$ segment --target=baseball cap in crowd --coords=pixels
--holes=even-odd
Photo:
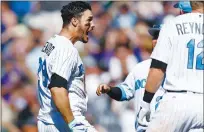
[[[175,8],[179,8],[181,10],[185,13],[190,13],[192,10],[190,3],[190,1],[180,1],[174,5]]]
[[[151,29],[150,27],[148,31],[149,33],[153,38],[153,39],[157,39],[159,35],[160,30],[162,26],[163,25],[154,25]]]

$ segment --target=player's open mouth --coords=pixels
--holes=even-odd
[[[90,32],[86,32],[87,38],[89,33]]]

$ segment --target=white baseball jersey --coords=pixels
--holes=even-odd
[[[38,117],[39,120],[49,124],[54,124],[59,123],[64,121],[60,113],[56,108],[56,107],[52,99],[50,89],[49,91],[48,86],[50,82],[51,76],[55,73],[68,81],[67,87],[68,93],[69,91],[69,96],[71,108],[74,115],[74,116],[78,116],[87,110],[87,98],[84,81],[84,67],[77,50],[73,45],[71,41],[64,37],[62,36],[56,35],[54,36],[48,40],[46,44],[42,50],[42,54],[40,58],[39,58],[38,81],[38,99],[40,104],[40,108],[39,112]]]
[[[145,87],[146,82],[148,75],[151,62],[151,59],[147,59],[149,60],[146,60],[137,64],[132,71],[132,72],[129,73],[124,82],[123,82],[116,87],[119,87],[122,91],[122,96],[121,101],[125,100],[129,100],[133,98],[134,96],[135,100],[135,108],[136,114],[137,116],[140,109],[140,103],[143,98]],[[164,91],[161,87],[156,93],[151,103],[151,113],[154,113],[159,101],[164,93]],[[136,121],[136,127],[137,131],[141,130],[141,129],[140,125],[139,127],[136,119]],[[143,130],[143,127],[142,128]]]
[[[197,13],[190,13],[178,16],[167,23],[165,23],[160,32],[158,40],[153,52],[151,58],[161,61],[167,64],[166,74],[166,78],[164,82],[163,88],[170,91],[165,92],[159,106],[156,111],[152,117],[149,125],[146,132],[156,132],[160,131],[171,132],[203,131],[204,126],[203,119],[203,76],[204,64],[203,59],[204,55],[203,48],[204,48],[203,37],[204,32],[203,25],[203,14]]]
[[[176,17],[170,21],[164,24],[160,32],[158,40],[156,46],[153,51],[151,58],[161,61],[167,64],[166,74],[166,78],[164,84],[164,89],[172,90],[175,91],[179,91],[183,90],[201,93],[203,93],[203,81],[204,59],[204,52],[203,50],[204,46],[203,37],[204,31],[203,14],[199,13],[190,13],[182,15]]]

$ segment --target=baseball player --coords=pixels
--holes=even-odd
[[[204,2],[199,2],[194,1],[190,2],[180,2],[174,6],[182,9],[181,14],[174,19],[164,24],[160,32],[158,40],[156,45],[151,56],[152,60],[151,64],[150,69],[145,87],[145,91],[139,115],[139,121],[142,125],[142,119],[149,113],[150,109],[150,103],[153,98],[155,93],[159,87],[162,81],[164,74],[166,74],[166,76],[163,87],[165,89],[165,93],[157,109],[148,125],[146,132],[178,132],[199,131],[203,131],[204,126],[203,119],[203,78],[204,62],[203,53],[204,43],[203,36],[204,32],[203,23],[203,10]],[[183,8],[188,6],[193,8],[191,13],[184,14]]]
[[[102,94],[106,93],[112,98],[118,101],[126,101],[132,99],[134,96],[135,98],[135,106],[136,116],[139,111],[140,105],[139,103],[141,102],[144,92],[144,88],[148,74],[149,68],[151,63],[151,59],[149,59],[137,64],[131,72],[129,73],[124,82],[121,83],[115,87],[108,86],[107,84],[103,84],[99,85],[96,92],[99,97]],[[159,25],[155,25],[154,27],[149,29],[149,33],[153,36],[152,44],[154,48],[155,45],[157,40],[158,34],[159,36],[160,27]],[[160,100],[164,92],[161,88],[157,93],[153,102],[152,101],[151,110],[152,114],[155,110],[158,104],[157,105],[159,98]],[[138,125],[137,118],[136,119],[135,125],[136,131],[141,132],[145,131],[146,127],[139,124]]]
[[[74,46],[76,41],[88,42],[88,34],[94,27],[93,20],[93,16],[90,5],[85,2],[75,1],[77,2],[72,2],[62,8],[61,13],[62,18],[63,22],[63,26],[61,32],[57,35],[55,35],[48,40],[46,44],[42,50],[42,54],[39,59],[38,80],[38,99],[40,104],[40,108],[38,116],[38,131],[41,132],[95,132],[95,130],[86,120],[83,114],[87,109],[87,95],[84,82],[84,67],[80,57],[77,50]]]

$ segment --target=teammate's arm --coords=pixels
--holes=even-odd
[[[158,89],[161,84],[163,80],[165,71],[166,71],[167,65],[167,64],[157,60],[153,59],[152,58],[152,62],[151,64],[149,73],[147,78],[147,82],[145,87],[145,91],[143,100],[148,103],[150,103],[154,95]]]
[[[155,94],[162,82],[168,63],[169,57],[171,50],[171,44],[169,35],[170,30],[168,29],[171,28],[170,23],[163,25],[159,34],[159,35],[156,46],[155,47],[151,55],[152,60],[149,73],[147,79],[146,85],[145,86],[145,90],[143,98],[143,102],[142,100],[141,105],[140,111],[138,115],[138,120],[139,124],[147,126],[148,124],[148,122],[144,120],[146,116],[150,114],[150,103],[152,100]]]
[[[96,93],[99,97],[101,94],[107,93],[111,98],[116,100],[119,101],[121,100],[122,96],[122,92],[120,88],[116,87],[112,87],[106,84],[102,84],[100,85],[99,85],[97,89]]]
[[[99,96],[104,93],[107,93],[111,98],[116,100],[119,101],[124,101],[132,99],[134,97],[135,89],[135,80],[133,75],[135,74],[132,72],[130,73],[129,73],[124,82],[114,87],[108,86],[107,84],[103,84],[99,85],[97,89],[96,94]]]
[[[157,91],[159,87],[162,82],[167,66],[171,50],[171,44],[169,32],[170,32],[169,29],[171,26],[170,22],[166,24],[164,24],[159,34],[159,39],[158,37],[157,43],[151,55],[152,60],[149,73],[147,78],[147,82],[145,87],[145,91],[143,100],[148,103],[150,103],[153,97],[155,92]]]

